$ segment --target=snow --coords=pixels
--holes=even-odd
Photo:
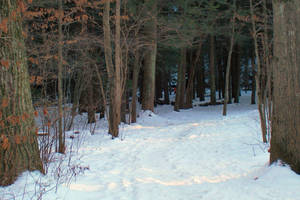
[[[148,112],[141,112],[137,123],[129,125],[120,125],[120,138],[112,140],[107,133],[107,122],[99,121],[93,135],[87,130],[79,130],[80,134],[76,134],[72,131],[68,133],[67,141],[69,145],[67,155],[55,155],[56,160],[50,166],[48,175],[43,176],[37,172],[27,172],[20,176],[16,183],[8,187],[0,187],[0,199],[38,199],[39,193],[46,200],[60,199],[73,200],[202,200],[233,200],[237,199],[250,200],[295,200],[300,199],[300,177],[287,166],[279,162],[271,166],[268,165],[269,156],[267,144],[262,144],[258,113],[255,105],[250,105],[250,96],[241,96],[241,103],[228,105],[228,113],[226,117],[222,116],[222,106],[197,107],[179,112],[174,112],[172,107],[166,105],[157,107],[155,113]],[[74,178],[62,177],[63,173],[72,174]],[[57,169],[66,170],[58,173]],[[74,135],[74,140],[68,137]]]

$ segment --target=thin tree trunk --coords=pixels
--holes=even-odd
[[[215,37],[212,35],[210,35],[210,68],[210,103],[214,105],[216,104],[216,83],[215,64]]]
[[[255,57],[254,53],[252,53],[251,60],[252,76],[252,89],[251,100],[251,104],[255,104],[256,102],[256,81],[255,83],[256,77],[255,61]]]
[[[4,186],[12,184],[22,172],[27,170],[32,171],[37,170],[44,172],[39,150],[34,119],[34,112],[32,104],[31,93],[29,82],[29,77],[27,69],[27,60],[24,40],[22,32],[22,20],[21,13],[16,12],[16,18],[14,19],[9,17],[18,9],[18,0],[11,0],[9,1],[0,1],[0,19],[7,19],[7,31],[3,31],[0,40],[0,59],[1,63],[0,78],[0,142],[0,186]]]
[[[169,96],[169,76],[168,72],[164,71],[163,85],[164,97],[164,104],[168,104],[170,103]]]
[[[59,36],[58,41],[58,112],[59,116],[58,120],[59,124],[59,145],[58,152],[61,153],[65,153],[65,140],[63,128],[63,87],[62,83],[63,63],[63,59],[62,50],[63,40],[62,25],[63,13],[62,0],[59,0],[58,2],[59,12],[58,31]]]
[[[195,60],[190,63],[191,65],[190,69],[189,74],[188,82],[186,92],[186,108],[191,108],[193,107],[192,102],[193,100],[194,84],[195,69],[197,64],[198,63],[202,52],[201,53],[202,47],[202,43],[200,43],[197,50]]]
[[[135,55],[134,65],[133,67],[133,71],[132,90],[132,96],[131,113],[131,122],[134,123],[136,122],[137,114],[136,102],[137,102],[137,95],[138,80],[140,68],[140,58],[138,50]]]
[[[250,9],[251,15],[252,29],[254,42],[255,48],[255,52],[257,61],[257,65],[256,84],[256,90],[258,102],[258,107],[261,124],[262,136],[263,142],[266,143],[267,141],[266,133],[267,133],[266,123],[266,119],[264,110],[264,103],[262,100],[262,94],[260,81],[261,77],[261,66],[258,48],[257,38],[257,34],[254,16],[253,0],[250,0]]]
[[[240,87],[240,58],[239,45],[236,45],[234,49],[235,49],[234,58],[233,67],[235,67],[231,70],[232,72],[232,89],[233,95],[232,95],[234,99],[234,103],[239,103]]]
[[[200,91],[199,97],[200,101],[205,101],[205,92],[206,88],[205,75],[205,68],[203,54],[202,54],[200,58],[200,62],[199,60],[200,66],[200,72],[199,83],[200,87],[199,85],[200,90],[199,93]]]
[[[83,77],[82,73],[78,73],[78,75],[77,79],[75,83],[73,99],[73,104],[71,110],[71,118],[68,125],[67,126],[66,130],[69,131],[70,131],[73,125],[74,119],[77,114],[77,110],[79,107],[79,100],[81,95],[82,89],[82,85]]]
[[[175,100],[174,111],[180,111],[178,110],[184,108],[185,92],[185,86],[186,62],[186,55],[187,51],[185,47],[181,49],[180,58],[180,63],[178,66],[177,78],[176,95]]]
[[[89,125],[90,123],[94,123],[96,122],[95,113],[95,105],[94,107],[95,102],[93,88],[93,83],[91,79],[89,82],[88,80],[87,87],[87,97],[84,98],[87,98],[87,104],[88,120]]]
[[[110,1],[106,1],[104,7],[103,19],[104,35],[104,46],[106,66],[108,73],[109,82],[110,90],[110,101],[109,118],[108,116],[109,122],[109,132],[112,136],[112,138],[118,137],[119,131],[120,116],[121,108],[121,99],[122,93],[120,75],[121,77],[120,70],[121,61],[120,38],[120,0],[116,0],[116,22],[115,45],[115,66],[113,65],[112,58],[111,38],[110,37],[111,32],[110,29],[110,21],[109,23],[110,15]]]
[[[232,33],[230,43],[230,47],[228,55],[226,71],[225,86],[225,93],[223,109],[223,116],[226,116],[227,114],[227,107],[229,91],[230,73],[231,62],[231,58],[234,44],[235,24],[235,12],[232,21]],[[235,2],[237,1],[234,1],[234,5],[235,7]]]

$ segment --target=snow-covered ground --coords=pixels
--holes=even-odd
[[[66,159],[61,163],[57,161],[52,164],[48,171],[58,170],[57,165],[61,165],[61,169],[68,165],[69,173],[79,174],[69,182],[61,185],[56,182],[58,172],[43,176],[36,172],[23,174],[14,185],[0,189],[0,199],[38,199],[37,195],[42,193],[42,199],[51,200],[57,199],[76,200],[211,200],[295,200],[300,199],[300,177],[293,172],[286,166],[279,164],[268,166],[269,153],[268,146],[262,143],[258,114],[255,105],[250,105],[249,95],[241,97],[241,103],[229,105],[228,110],[228,116],[222,117],[222,106],[197,107],[179,112],[174,112],[171,106],[159,106],[154,113],[147,112],[141,113],[136,124],[122,125],[120,130],[121,138],[113,140],[106,134],[107,126],[105,122],[100,122],[93,136],[87,131],[80,130],[80,134],[74,135],[74,139],[69,138],[73,131],[68,134],[68,144],[72,144],[72,160]],[[71,149],[69,145],[67,156],[70,155]],[[43,187],[48,191],[41,191]],[[79,140],[81,145],[77,146]]]

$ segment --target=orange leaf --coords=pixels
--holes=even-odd
[[[22,139],[24,143],[26,142],[27,138],[27,136],[22,136]]]
[[[7,60],[2,59],[1,61],[1,65],[7,69],[9,68],[9,61]]]
[[[7,98],[3,98],[2,102],[1,107],[6,108],[9,104],[9,102]]]
[[[17,14],[16,10],[13,10],[11,14],[12,19],[15,21],[16,21]]]
[[[8,33],[8,20],[9,19],[5,18],[3,19],[2,20],[0,26],[0,30],[4,32],[4,33]]]
[[[18,135],[17,134],[14,138],[14,139],[16,143],[16,144],[20,144],[21,142],[21,137]]]
[[[38,117],[38,112],[36,111],[34,111],[34,116],[37,117]]]
[[[32,0],[27,0],[28,4],[32,4]]]
[[[10,145],[9,142],[8,138],[6,136],[2,136],[1,140],[2,138],[2,147],[4,150],[8,149]]]

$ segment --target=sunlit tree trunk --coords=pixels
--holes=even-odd
[[[109,132],[113,138],[118,137],[119,131],[119,126],[121,114],[121,101],[122,97],[121,78],[121,60],[120,37],[120,10],[121,4],[120,0],[116,0],[116,22],[115,27],[116,25],[115,40],[115,66],[112,61],[113,58],[112,55],[111,39],[110,34],[111,34],[110,25],[110,1],[106,1],[104,7],[103,19],[104,39],[104,47],[105,55],[106,67],[108,74],[110,90],[110,98],[109,121]]]
[[[43,172],[43,168],[40,156],[36,134],[36,129],[34,123],[34,112],[32,104],[31,94],[27,69],[27,61],[25,53],[25,46],[22,31],[22,21],[20,13],[16,13],[17,15],[15,19],[9,18],[14,10],[15,11],[19,5],[17,0],[2,0],[0,3],[0,21],[7,20],[4,27],[3,25],[0,29],[1,34],[0,41],[0,59],[1,63],[0,67],[0,185],[3,186],[12,184],[23,171],[30,170],[30,171],[39,170]]]

